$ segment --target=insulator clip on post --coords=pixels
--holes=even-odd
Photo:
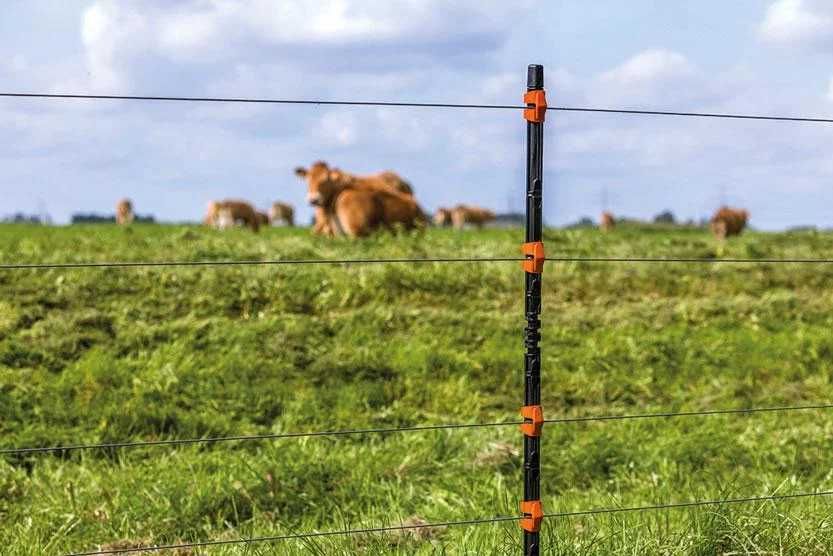
[[[520,426],[521,432],[527,437],[540,437],[545,420],[543,415],[543,411],[541,405],[523,406],[520,412],[525,421]]]
[[[523,98],[524,102],[528,107],[524,109],[524,117],[527,121],[535,123],[544,123],[547,109],[546,95],[544,89],[539,90],[530,90],[525,93]]]
[[[541,274],[543,271],[545,259],[544,243],[540,240],[535,242],[529,242],[522,244],[522,253],[526,259],[522,263],[522,267],[525,272],[530,273]]]
[[[524,517],[519,522],[522,529],[527,532],[534,533],[538,533],[544,517],[544,513],[543,506],[540,500],[536,500],[532,501],[522,501],[520,504],[520,510]]]

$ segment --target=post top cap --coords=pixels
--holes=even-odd
[[[542,89],[544,86],[544,69],[543,65],[535,64],[529,64],[528,69],[527,87],[529,90],[538,89]]]

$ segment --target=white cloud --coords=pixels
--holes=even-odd
[[[700,102],[710,89],[710,85],[698,68],[680,53],[663,49],[649,49],[636,54],[619,65],[593,78],[586,87],[586,100],[593,105],[616,105],[669,107]]]
[[[828,89],[827,97],[830,102],[833,102],[833,77],[831,77],[831,78]]]
[[[169,52],[173,56],[177,56],[183,52],[192,53],[214,48],[219,45],[211,44],[221,33],[221,18],[215,14],[199,13],[189,13],[174,13],[167,17],[158,17],[160,25],[158,31],[160,49]]]
[[[82,14],[81,37],[84,44],[91,88],[98,91],[122,91],[127,83],[120,67],[125,54],[141,52],[142,44],[148,33],[147,21],[138,13],[115,2],[104,1],[95,3]]]
[[[4,64],[7,69],[12,72],[17,73],[24,72],[28,67],[28,62],[25,56],[19,54],[11,56],[8,60],[4,60]]]
[[[186,0],[176,3],[128,0],[96,0],[82,15],[82,35],[89,70],[96,88],[122,88],[130,83],[130,76],[138,71],[136,67],[153,57],[171,63],[249,63],[254,59],[297,65],[311,72],[326,70],[330,73],[355,70],[359,66],[377,69],[388,64],[402,68],[416,65],[419,60],[430,60],[430,65],[453,63],[457,54],[483,56],[500,46],[510,32],[505,20],[521,8],[516,4],[464,0],[452,3],[439,0],[375,2],[344,0],[313,2],[301,0]],[[442,58],[435,55],[438,46],[447,52]]]
[[[390,5],[371,3],[363,5],[343,0],[337,0],[320,3],[298,2],[281,2],[277,7],[273,2],[257,1],[236,3],[233,15],[239,22],[259,33],[261,38],[270,42],[281,43],[304,41],[341,43],[355,41],[373,41],[401,36],[407,31],[410,24],[425,20],[425,13],[415,4],[404,10],[405,17],[398,19]]]
[[[690,62],[681,54],[672,51],[660,49],[651,49],[639,53],[617,67],[602,74],[600,78],[603,83],[615,86],[625,86],[625,87],[688,76],[693,74],[694,70]]]
[[[354,112],[333,111],[324,115],[320,118],[314,133],[316,139],[322,144],[326,146],[335,146],[348,147],[356,144],[359,139],[359,126]]]
[[[375,120],[363,120],[372,128],[369,133],[377,136],[377,140],[390,144],[394,144],[405,152],[424,152],[432,147],[432,141],[436,140],[437,135],[443,132],[441,126],[437,126],[437,121],[425,118],[415,112],[406,112],[387,107],[382,107],[375,110]]]
[[[558,139],[558,157],[554,161],[554,167],[571,168],[581,168],[590,160],[595,160],[598,167],[614,168],[619,164],[619,172],[624,167],[626,173],[637,168],[650,168],[659,169],[688,162],[703,154],[716,138],[703,129],[690,125],[670,128],[658,122],[643,122],[620,120],[613,125],[609,123],[593,126],[564,130]]]
[[[833,44],[833,4],[828,0],[776,0],[767,10],[759,31],[762,38],[773,43],[818,45],[822,44]]]
[[[557,156],[555,167],[566,169],[586,168],[591,163],[614,172],[626,168],[662,169],[671,166],[679,167],[703,160],[722,160],[728,166],[734,162],[765,165],[773,163],[771,159],[755,160],[755,156],[770,156],[779,151],[778,136],[761,135],[751,129],[735,133],[742,126],[715,125],[715,121],[611,115],[608,119],[557,115]],[[748,113],[789,113],[792,107],[779,105],[779,99],[761,85],[757,75],[734,67],[722,72],[705,72],[680,53],[668,50],[653,49],[637,53],[610,69],[577,81],[575,104],[589,106]],[[762,146],[765,137],[768,141],[767,146]]]

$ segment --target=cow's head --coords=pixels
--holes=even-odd
[[[232,209],[226,206],[219,206],[216,219],[216,228],[223,230],[233,228],[235,225],[235,218]]]
[[[328,206],[343,186],[343,173],[336,169],[331,169],[324,161],[320,161],[313,164],[309,169],[301,167],[295,168],[295,174],[306,181],[308,189],[307,198],[308,202],[312,205],[321,207]]]
[[[216,225],[216,223],[219,211],[219,203],[216,201],[209,201],[206,211],[204,222],[207,225]]]

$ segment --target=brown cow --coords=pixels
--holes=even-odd
[[[291,227],[294,226],[294,208],[289,204],[278,202],[274,202],[269,211],[269,220],[272,224],[280,222],[287,226]]]
[[[450,226],[452,222],[452,209],[441,207],[435,212],[433,219],[434,225],[442,227]]]
[[[470,224],[479,229],[489,222],[495,219],[496,215],[493,211],[483,208],[465,205],[459,205],[451,210],[451,220],[455,229],[462,230],[466,224]]]
[[[413,192],[411,185],[394,172],[386,171],[367,176],[358,176],[348,173],[336,168],[330,168],[326,162],[318,161],[308,169],[301,167],[295,168],[295,174],[309,183],[314,181],[319,182],[326,179],[356,189],[360,188],[374,190],[391,190],[405,195],[412,196]],[[335,236],[337,231],[334,223],[328,220],[332,215],[329,211],[315,209],[315,223],[313,227],[313,232],[320,235]]]
[[[616,222],[613,214],[607,211],[603,211],[601,215],[600,228],[602,231],[607,232],[611,231],[615,228]]]
[[[711,229],[713,233],[718,240],[724,240],[728,237],[740,235],[745,228],[749,218],[749,214],[747,210],[743,209],[736,209],[724,206],[714,214],[710,222]]]
[[[132,202],[131,200],[126,198],[119,201],[116,208],[116,222],[120,225],[130,225],[134,220],[134,214]]]
[[[308,189],[307,199],[316,209],[316,227],[323,226],[316,231],[330,235],[342,233],[352,237],[365,236],[376,229],[384,228],[394,232],[398,225],[410,229],[423,226],[427,220],[423,212],[417,204],[412,195],[400,192],[385,184],[370,184],[366,181],[337,170],[331,170],[324,162],[315,164],[308,170],[302,168],[296,169],[296,174],[306,178]]]
[[[259,231],[262,222],[252,205],[244,201],[236,200],[224,200],[222,201],[213,201],[209,202],[206,216],[204,221],[206,225],[220,229],[227,229],[232,227],[239,223],[250,228],[255,232]],[[268,221],[268,216],[265,215]]]

